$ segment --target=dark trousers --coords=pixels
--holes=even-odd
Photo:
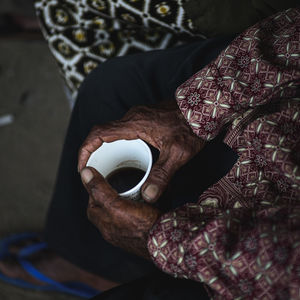
[[[87,220],[86,213],[88,195],[81,182],[77,169],[77,157],[79,148],[91,129],[93,125],[105,123],[122,117],[130,107],[138,105],[155,104],[161,101],[173,99],[176,88],[193,74],[214,59],[223,48],[230,42],[231,38],[225,38],[195,42],[171,49],[131,55],[112,59],[102,64],[89,75],[82,85],[72,115],[65,142],[52,201],[49,210],[46,226],[45,235],[50,247],[63,257],[86,270],[114,281],[125,283],[152,274],[159,274],[154,265],[150,262],[126,252],[107,243],[95,227]],[[223,143],[221,136],[209,143],[204,149],[175,175],[168,190],[156,205],[165,212],[187,202],[195,202],[200,194],[208,187],[227,173],[237,158],[236,154]],[[158,154],[157,150],[153,149],[154,160]],[[159,275],[166,279],[169,275]],[[202,288],[201,283],[195,283]],[[169,277],[169,281],[176,279]]]

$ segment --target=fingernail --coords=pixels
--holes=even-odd
[[[87,184],[88,183],[92,180],[94,176],[92,172],[91,170],[90,172],[90,170],[86,168],[82,170],[81,173],[81,177],[84,182],[85,183]]]
[[[143,194],[145,197],[147,199],[151,201],[151,200],[155,199],[156,195],[157,196],[159,189],[158,191],[158,186],[153,184],[149,184],[145,189],[143,193]]]

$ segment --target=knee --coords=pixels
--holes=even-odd
[[[81,108],[86,107],[92,109],[91,105],[105,105],[107,99],[112,98],[113,96],[120,87],[125,80],[129,82],[128,77],[131,72],[132,66],[124,56],[120,58],[115,58],[111,59],[99,64],[85,79],[79,89],[78,94],[77,100],[78,104]]]
[[[89,74],[80,87],[76,103],[81,121],[88,130],[93,126],[97,124],[101,124],[121,118],[126,112],[126,106],[124,106],[124,98],[129,98],[125,95],[124,88],[124,82],[131,84],[132,81],[128,74],[130,68],[132,68],[125,59],[119,59],[115,58],[107,61],[101,64]]]

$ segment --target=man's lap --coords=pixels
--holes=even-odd
[[[202,66],[206,64],[224,48],[229,41],[202,41],[172,49],[145,53],[112,59],[102,64],[90,74],[81,86],[68,131],[63,152],[56,186],[47,221],[46,234],[49,245],[65,258],[87,270],[116,281],[122,282],[136,278],[145,271],[145,275],[149,270],[149,262],[144,262],[140,259],[108,244],[88,221],[86,215],[87,193],[82,187],[78,173],[76,172],[78,148],[93,126],[121,118],[131,107],[137,105],[154,104],[164,100],[169,100],[173,98],[177,86],[189,77]],[[169,201],[163,209],[169,209],[187,202],[196,201],[200,193],[221,176],[227,169],[223,168],[223,173],[214,177],[206,176],[213,173],[214,169],[218,169],[220,164],[230,165],[235,156],[220,140],[210,144],[196,157],[176,174],[166,195],[161,199],[161,203],[165,201]],[[203,174],[199,174],[199,165],[202,165]],[[225,155],[230,155],[228,160]],[[219,46],[211,49],[215,45]]]

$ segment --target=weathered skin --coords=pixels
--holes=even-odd
[[[145,258],[149,258],[149,254],[146,245],[149,231],[157,219],[161,214],[159,210],[146,203],[136,202],[122,198],[118,194],[95,169],[89,167],[84,169],[84,173],[88,168],[93,174],[93,179],[88,183],[85,186],[90,195],[87,213],[89,219],[100,231],[104,239],[114,245],[136,254]]]
[[[120,120],[104,125],[94,127],[86,139],[79,152],[78,169],[81,173],[82,179],[90,196],[87,212],[89,220],[99,229],[105,239],[112,244],[143,257],[149,258],[147,247],[147,240],[149,231],[160,215],[160,211],[147,203],[139,203],[121,198],[118,194],[94,168],[84,168],[92,152],[96,150],[104,142],[110,142],[120,139],[133,139],[140,138],[157,148],[160,152],[159,159],[154,165],[148,178],[142,189],[142,194],[145,200],[151,203],[157,201],[175,172],[203,148],[204,142],[193,133],[182,115],[175,101],[169,101],[154,107],[139,106],[132,109]],[[144,192],[150,184],[152,189],[149,193]]]
[[[158,161],[154,164],[147,180],[142,187],[142,195],[146,202],[156,202],[165,189],[173,174],[203,148],[205,142],[194,134],[186,122],[175,101],[162,102],[159,106],[152,107],[138,106],[133,108],[120,120],[103,125],[94,127],[79,150],[78,169],[80,171],[84,168],[92,152],[93,152],[105,142],[111,142],[120,139],[134,139],[139,138],[149,143],[160,151],[160,155]],[[155,192],[149,197],[144,193],[146,188],[150,183],[156,187]]]

